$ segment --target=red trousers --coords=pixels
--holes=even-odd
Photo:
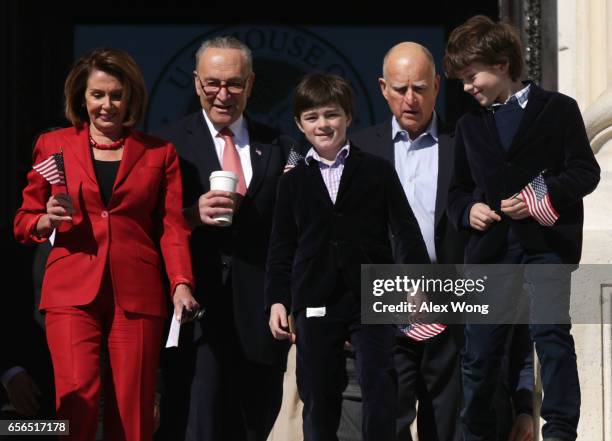
[[[103,345],[107,347],[108,360],[104,377],[104,439],[115,441],[152,441],[155,388],[163,322],[163,318],[125,312],[115,304],[112,287],[107,278],[94,302],[86,306],[54,308],[46,309],[46,333],[54,368],[56,392],[57,418],[70,420],[70,440],[94,441],[97,425],[101,381],[100,356]]]

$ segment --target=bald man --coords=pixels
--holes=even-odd
[[[403,42],[390,49],[383,61],[383,77],[379,79],[381,91],[389,106],[392,117],[351,137],[355,144],[364,150],[385,158],[394,164],[411,207],[418,221],[431,261],[441,263],[462,263],[466,235],[457,233],[445,216],[447,194],[453,164],[452,135],[437,115],[434,108],[440,85],[440,77],[436,72],[433,57],[425,47],[411,42]],[[461,326],[449,326],[445,331],[426,341],[416,342],[398,331],[395,349],[395,359],[399,390],[399,414],[397,424],[397,440],[411,440],[410,425],[417,418],[419,441],[452,441],[461,439],[458,424],[461,399],[461,381],[459,359],[463,331]],[[417,417],[416,412],[417,399],[419,403]]]

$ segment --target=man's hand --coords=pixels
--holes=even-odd
[[[470,226],[475,229],[479,231],[486,231],[490,226],[493,222],[497,222],[501,220],[500,216],[492,210],[491,210],[489,206],[480,202],[473,205],[470,210],[469,216]]]
[[[269,326],[274,338],[278,340],[284,340],[289,339],[293,342],[295,342],[295,335],[290,331],[287,313],[285,306],[281,303],[277,303],[272,305],[270,312]]]
[[[222,225],[217,221],[213,219],[216,216],[233,213],[235,205],[234,194],[230,192],[217,190],[212,190],[200,196],[196,205],[185,210],[185,216],[192,229],[200,225],[204,225],[217,226]]]
[[[16,374],[11,378],[6,387],[9,400],[19,414],[26,416],[33,416],[38,413],[40,406],[38,397],[42,394],[31,377],[27,372],[23,371]]]
[[[508,440],[509,441],[533,441],[534,437],[534,421],[532,415],[523,414],[519,414],[516,418],[510,434]]]
[[[501,201],[501,211],[511,218],[511,219],[518,220],[524,219],[530,216],[527,205],[519,195],[509,199],[505,199]]]
[[[194,308],[199,308],[199,304],[195,299],[192,294],[191,288],[185,284],[178,284],[175,289],[175,291],[172,298],[174,306],[174,313],[178,321],[181,321],[183,313],[183,308],[190,310]]]

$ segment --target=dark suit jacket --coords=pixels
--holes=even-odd
[[[475,202],[484,202],[494,210],[500,210],[501,200],[512,196],[523,188],[542,171],[553,205],[560,216],[553,227],[543,227],[531,218],[514,222],[504,215],[501,222],[493,223],[487,231],[481,232],[472,229],[466,251],[466,263],[486,263],[494,261],[504,251],[509,227],[511,222],[523,248],[528,252],[553,252],[559,255],[564,263],[576,263],[580,261],[582,242],[583,210],[582,198],[594,190],[599,180],[600,169],[591,150],[578,106],[574,100],[559,93],[546,91],[532,84],[527,105],[517,132],[508,151],[502,147],[492,113],[482,107],[463,116],[457,123],[455,142],[455,158],[454,175],[449,195],[448,214],[453,223],[459,228],[464,228],[464,214]]]
[[[200,226],[192,232],[191,247],[196,285],[196,298],[208,310],[204,320],[217,326],[220,333],[233,320],[246,357],[253,361],[269,364],[284,363],[286,344],[274,340],[269,330],[264,311],[264,271],[278,183],[293,141],[271,128],[254,122],[247,119],[250,142],[250,152],[253,174],[247,193],[234,217],[232,227]],[[183,207],[190,207],[197,203],[199,197],[210,190],[209,177],[212,171],[222,169],[215,150],[214,142],[200,110],[161,130],[159,135],[174,142],[180,158],[184,190]],[[223,288],[227,277],[231,277],[231,299],[227,299]],[[225,310],[229,307],[234,310],[229,313]]]
[[[435,243],[437,262],[446,264],[462,263],[467,236],[466,231],[458,231],[447,218],[446,213],[447,197],[454,163],[453,134],[451,129],[438,119],[438,142],[439,146],[438,169],[435,210]],[[393,166],[395,162],[394,153],[394,143],[392,137],[392,122],[391,118],[382,123],[365,129],[349,137],[366,152],[387,159]]]
[[[352,144],[343,172],[335,205],[331,201],[317,162],[313,160],[308,165],[303,161],[281,178],[266,274],[266,302],[268,308],[275,303],[281,303],[294,312],[310,306],[322,306],[333,293],[339,276],[343,277],[347,287],[360,296],[360,264],[393,264],[394,260],[389,235],[389,226],[395,235],[397,260],[402,263],[430,263],[417,221],[407,201],[395,170],[387,161],[363,152]]]

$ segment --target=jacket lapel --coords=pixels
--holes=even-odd
[[[313,159],[308,163],[306,172],[310,179],[311,183],[307,188],[310,188],[318,194],[323,202],[329,207],[333,207],[333,203],[329,195],[329,192],[326,186],[320,171],[318,162]]]
[[[247,119],[249,135],[250,155],[252,170],[252,176],[251,181],[247,189],[247,195],[254,196],[262,183],[267,169],[270,157],[270,145],[262,143],[257,141],[259,135]]]
[[[210,187],[209,176],[214,171],[223,170],[216,151],[214,141],[201,111],[194,116],[188,131],[190,135],[190,149],[197,158],[194,162],[198,165],[203,187],[206,193]]]
[[[340,182],[336,199],[336,206],[342,203],[342,201],[345,196],[354,177],[356,172],[361,164],[363,157],[360,150],[359,150],[354,146],[352,144],[345,163]]]
[[[376,133],[380,143],[380,152],[381,156],[388,160],[391,164],[395,166],[394,155],[395,150],[394,147],[394,142],[392,128],[392,120],[388,119],[384,124],[379,125],[378,129]]]
[[[93,161],[90,148],[88,135],[89,131],[87,125],[77,132],[76,141],[72,140],[68,140],[65,146],[61,146],[65,161],[66,182],[70,183],[70,178],[76,175],[75,170],[71,170],[70,164],[78,164],[83,171],[85,176],[92,181],[93,184],[98,185],[93,165]]]
[[[532,83],[529,93],[528,101],[522,118],[507,155],[509,157],[519,150],[521,146],[529,134],[530,129],[542,111],[547,101],[548,97],[546,93],[539,87]]]
[[[131,130],[125,140],[125,144],[123,153],[113,188],[113,194],[115,194],[117,189],[125,180],[138,160],[142,157],[145,152],[145,145],[137,132]],[[110,201],[108,206],[112,205],[112,196]]]
[[[446,208],[448,190],[452,173],[454,156],[452,149],[452,140],[448,134],[439,133],[438,140],[438,171],[436,191],[435,214],[435,226],[437,226],[440,220],[444,215]]]

